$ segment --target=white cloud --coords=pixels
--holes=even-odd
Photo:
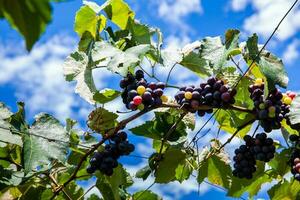
[[[235,11],[240,11],[246,8],[247,3],[251,4],[254,10],[254,14],[245,19],[243,25],[244,30],[249,33],[257,33],[265,37],[269,36],[275,28],[278,23],[294,2],[294,0],[263,0],[265,1],[257,0],[245,0],[241,1],[237,0],[231,0],[231,8]],[[298,8],[294,8],[289,15],[282,24],[279,29],[275,37],[280,40],[285,40],[295,35],[300,28],[300,12]]]
[[[245,9],[249,1],[250,0],[232,0],[230,4],[231,4],[231,8],[235,11],[240,11]]]
[[[288,46],[284,52],[283,57],[283,61],[289,64],[293,63],[299,56],[299,52],[298,49],[300,45],[300,41],[298,39],[294,39]]]
[[[15,95],[18,101],[24,101],[26,105],[26,110],[28,110],[29,117],[31,117],[39,112],[48,112],[53,114],[62,121],[66,118],[69,117],[79,120],[85,119],[92,108],[89,104],[83,101],[78,95],[74,94],[74,83],[69,83],[64,80],[62,69],[62,65],[67,55],[75,49],[75,39],[65,35],[56,35],[48,40],[47,42],[37,45],[30,53],[24,52],[26,51],[15,53],[14,50],[15,44],[5,46],[5,50],[0,50],[0,67],[1,71],[0,76],[0,84],[13,86],[15,90]],[[105,78],[108,73],[102,70],[99,74],[97,71],[94,75],[97,86],[102,87],[106,86]]]
[[[184,22],[184,18],[189,15],[193,13],[196,13],[201,14],[203,11],[201,4],[201,0],[172,0],[174,1],[168,0],[161,0],[159,1],[155,1],[155,3],[158,7],[158,16],[164,20],[165,21],[172,24],[173,25],[175,25],[184,31],[188,31],[188,25]]]

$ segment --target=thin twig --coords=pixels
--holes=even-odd
[[[76,200],[78,200],[82,199],[85,195],[93,189],[96,185],[91,186],[84,194],[83,194]]]
[[[145,192],[149,190],[149,189],[155,185],[155,182],[154,182],[143,191],[136,199],[132,199],[134,200],[137,200],[141,198],[144,194]]]
[[[168,74],[166,81],[166,86],[168,84],[170,77],[171,74],[173,70],[178,63],[176,61],[171,68]]]
[[[243,74],[244,73],[240,67],[238,63],[236,63],[236,62],[232,56],[230,56],[231,61],[235,64],[236,68]]]

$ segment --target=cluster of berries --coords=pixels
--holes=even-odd
[[[253,138],[250,136],[245,136],[244,140],[246,141],[246,145],[249,146],[250,146],[250,151],[253,155],[254,154],[256,160],[262,161],[265,162],[269,162],[274,156],[276,148],[275,148],[273,139],[269,138],[266,137],[268,136],[264,133],[260,133],[262,134],[257,134],[255,138]]]
[[[240,178],[244,178],[251,179],[253,176],[253,174],[256,170],[256,160],[262,161],[265,162],[269,162],[274,156],[276,148],[275,148],[273,140],[271,138],[267,138],[267,135],[264,133],[259,133],[261,134],[257,134],[255,138],[251,137],[252,136],[247,135],[244,137],[245,145],[241,145],[238,149],[235,150],[235,155],[233,159],[235,163],[234,162],[234,166],[233,175]]]
[[[293,152],[292,152],[290,160],[291,169],[291,173],[293,174],[295,179],[298,181],[300,181],[300,151],[297,147],[300,143],[300,137],[297,135],[291,135],[290,138],[291,142],[295,143],[294,144]]]
[[[137,70],[135,74],[135,76],[129,73],[127,76],[120,81],[120,86],[123,90],[121,95],[124,103],[128,109],[133,110],[138,110],[136,109],[142,110],[149,107],[154,106],[158,106],[162,105],[163,102],[167,102],[168,100],[167,96],[163,95],[163,91],[165,88],[165,83],[161,82],[156,82],[158,83],[153,82],[147,83],[147,82],[144,78],[144,72],[141,70]]]
[[[279,89],[276,88],[270,92],[268,96],[264,98],[264,84],[263,79],[256,79],[254,84],[249,86],[250,97],[254,102],[255,110],[257,117],[260,121],[260,125],[263,127],[265,132],[270,132],[274,129],[278,129],[281,128],[281,122],[283,119],[287,119],[287,115],[290,111],[290,105],[293,99],[295,98],[296,94],[292,92],[285,94],[281,93]]]
[[[109,143],[105,145],[105,147],[104,151],[99,152],[95,152],[91,159],[90,160],[90,165],[87,169],[88,174],[89,173],[93,173],[97,170],[110,177],[113,173],[113,169],[117,167],[118,166],[118,162],[117,160],[120,156],[127,155],[134,151],[135,148],[133,144],[129,143],[127,139],[127,135],[124,131],[120,131],[112,137],[109,141]]]
[[[175,96],[175,100],[186,109],[190,111],[190,112],[194,112],[198,111],[198,116],[203,116],[207,113],[211,113],[213,108],[225,107],[231,104],[234,104],[235,102],[234,96],[236,95],[236,89],[231,89],[223,82],[225,81],[220,80],[215,77],[210,77],[206,83],[201,83],[199,87],[192,86],[184,87],[180,88],[180,89]],[[204,105],[211,107],[210,109],[204,110],[198,110],[198,107]]]

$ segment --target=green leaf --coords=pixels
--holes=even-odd
[[[124,52],[117,48],[106,42],[102,41],[103,42],[96,42],[92,51],[92,58],[94,62],[100,61],[99,65],[106,66],[108,70],[113,71],[111,72],[117,73],[123,76],[126,76],[128,72],[130,67],[134,67],[138,65],[141,61],[142,57],[150,50],[150,45],[140,45],[129,48]]]
[[[300,124],[300,95],[298,94],[292,102],[291,106],[290,107],[290,112],[288,113],[288,117],[292,125],[295,125]]]
[[[276,172],[276,175],[280,175],[282,177],[291,170],[289,163],[290,156],[292,152],[291,149],[285,149],[280,152],[281,153],[276,153],[275,156],[268,164],[272,169],[275,174]]]
[[[257,57],[259,52],[258,45],[258,38],[256,34],[254,34],[250,37],[249,37],[246,43],[246,46],[249,53],[249,59],[252,60],[251,62],[254,60],[258,60],[256,59]]]
[[[268,81],[268,84],[274,85],[277,84],[282,87],[285,88],[287,87],[288,83],[289,80],[283,64],[282,60],[271,54],[267,53],[266,55],[261,56],[258,65],[259,67],[261,72],[264,74]]]
[[[104,104],[113,100],[119,96],[120,96],[121,93],[118,91],[111,89],[106,88],[100,91],[95,93],[93,99],[97,102],[101,104]]]
[[[257,162],[257,170],[254,174],[252,179],[248,180],[246,179],[242,179],[234,177],[232,177],[232,182],[231,186],[228,190],[227,196],[234,197],[236,198],[240,197],[246,192],[248,193],[250,198],[257,194],[260,190],[263,184],[267,183],[272,181],[272,178],[267,174],[264,171],[265,165],[261,162]]]
[[[11,26],[17,30],[25,38],[27,50],[31,50],[34,44],[39,38],[44,31],[46,26],[51,20],[51,8],[49,0],[34,0],[26,1],[12,0],[8,1],[4,0],[0,0],[0,11],[1,15],[5,17]]]
[[[163,155],[163,159],[158,163],[158,166],[156,170],[155,171],[155,182],[158,183],[167,183],[174,180],[176,175],[176,170],[178,167],[184,160],[186,156],[185,153],[178,149],[173,148],[169,148]]]
[[[8,186],[15,186],[19,185],[22,181],[23,176],[24,178],[24,173],[19,171],[20,172],[11,170],[13,169],[9,169],[3,168],[0,164],[0,191],[4,188]]]
[[[142,24],[137,21],[133,19],[129,18],[128,25],[127,23],[127,28],[130,32],[132,37],[131,40],[138,44],[151,44],[151,37],[154,33],[154,31],[149,28],[149,27],[143,24]]]
[[[91,104],[94,104],[95,102],[93,98],[95,91],[96,93],[96,88],[94,82],[92,74],[92,70],[88,64],[88,58],[86,54],[82,52],[76,52],[69,55],[63,65],[64,75],[67,81],[73,81],[75,80],[77,82],[75,90],[75,93],[77,93],[85,100]]]
[[[217,114],[216,115],[216,119],[219,124],[220,128],[225,131],[232,134],[236,132],[238,128],[245,124],[247,122],[253,119],[254,119],[254,115],[247,113],[239,111],[229,110],[219,110]],[[240,130],[238,136],[242,138],[249,132],[252,126],[252,124],[251,124]]]
[[[188,161],[185,160],[185,162],[181,164],[180,163],[176,169],[175,174],[176,172],[175,176],[176,180],[178,180],[181,184],[184,180],[188,180],[191,175],[193,171],[193,169],[190,165]]]
[[[200,56],[202,58],[206,59],[215,70],[218,70],[222,68],[225,64],[229,56],[233,54],[234,51],[238,48],[239,32],[238,30],[230,29],[225,34],[225,45],[223,45],[221,37],[207,37],[201,41],[201,46],[199,50]]]
[[[12,133],[10,129],[11,127],[10,123],[8,122],[8,118],[9,118],[13,115],[9,109],[4,104],[0,102],[0,142],[10,143],[11,144],[15,144],[21,146],[23,145],[22,141],[20,136]]]
[[[193,113],[190,113],[186,114],[182,120],[186,126],[192,130],[194,130],[196,125],[196,121],[195,116]]]
[[[123,186],[126,187],[130,186],[132,183],[132,181],[129,175],[120,164],[118,167],[114,169],[114,174],[110,177],[106,176],[100,173],[96,173],[97,178],[96,187],[98,188],[102,195],[105,200],[120,200],[119,189],[119,187]]]
[[[133,194],[133,200],[139,199],[152,200],[161,200],[163,199],[156,194],[148,190],[145,191],[140,191]]]
[[[134,13],[126,3],[122,0],[110,0],[109,3],[109,5],[104,8],[104,10],[110,20],[122,29],[125,29],[127,25],[129,18],[133,19],[135,14]]]
[[[148,165],[146,166],[145,167],[141,169],[136,172],[136,177],[139,178],[143,178],[141,179],[146,180],[151,173],[152,172],[150,167]]]
[[[199,54],[198,54],[194,52],[190,52],[188,55],[184,56],[182,61],[179,63],[183,66],[194,72],[199,76],[203,78],[210,76],[212,73],[212,68],[210,68],[210,67],[207,60],[203,58],[200,57]]]
[[[174,114],[175,113],[169,112],[155,112],[155,116],[152,121],[148,121],[145,123],[129,130],[136,135],[151,138],[155,140],[159,140],[163,138],[173,125],[178,120],[179,116]],[[181,137],[185,137],[187,135],[185,122],[181,121],[182,122],[179,122],[176,128],[173,132],[168,138],[169,141],[176,141],[180,139]]]
[[[74,29],[77,34],[81,37],[85,32],[89,32],[94,38],[96,37],[97,21],[97,15],[93,9],[89,6],[85,5],[87,6],[83,6],[76,12]]]
[[[232,174],[232,172],[229,164],[223,161],[219,156],[214,155],[207,159],[206,159],[200,163],[200,167],[198,171],[198,175],[197,179],[198,183],[202,183],[202,182],[206,176],[208,180],[209,181],[214,184],[219,185],[226,188],[229,188]]]
[[[299,189],[300,185],[298,181],[295,181],[289,182],[285,180],[282,182],[280,182],[271,188],[268,192],[269,197],[273,200],[290,200],[299,199],[300,197]]]
[[[90,116],[89,114],[89,119],[87,123],[89,127],[93,130],[103,134],[107,131],[112,129],[117,125],[118,121],[116,120],[118,117],[118,115],[107,110],[101,107],[100,107],[91,112]]]
[[[24,135],[24,168],[27,175],[31,170],[35,170],[39,166],[45,166],[49,164],[52,159],[56,159],[63,162],[66,158],[67,149],[69,144],[63,143],[58,143],[56,140],[67,142],[70,140],[64,128],[59,122],[58,120],[47,114],[41,114],[36,116],[33,124],[29,131],[29,134]],[[50,138],[50,140],[44,138]]]
[[[166,67],[171,67],[175,65],[176,64],[180,63],[183,59],[183,53],[181,51],[175,50],[170,50],[166,49],[168,50],[161,50],[161,54],[163,66]]]

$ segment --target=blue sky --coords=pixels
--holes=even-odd
[[[61,66],[65,57],[76,48],[78,37],[73,31],[73,21],[76,11],[82,4],[80,0],[53,4],[53,20],[30,54],[25,51],[24,43],[20,35],[13,30],[5,21],[0,21],[0,95],[0,101],[4,102],[16,111],[15,101],[25,101],[29,119],[39,112],[49,112],[61,120],[70,117],[79,121],[82,127],[86,118],[92,107],[74,94],[74,84],[64,82]],[[228,28],[236,28],[242,30],[241,39],[245,39],[256,31],[259,35],[262,44],[270,34],[284,13],[293,2],[292,0],[201,0],[127,0],[136,13],[136,18],[149,25],[160,28],[164,35],[164,48],[181,48],[186,44],[207,36],[223,35]],[[300,69],[297,62],[300,52],[300,11],[297,7],[283,24],[267,48],[283,59],[290,79],[288,90],[300,91],[300,83],[299,79]],[[154,186],[153,190],[161,194],[168,199],[174,194],[176,199],[229,199],[224,192],[206,184],[201,184],[200,196],[197,196],[197,185],[194,180],[190,180],[181,185],[174,183],[168,186]],[[115,75],[111,76],[109,72],[99,70],[94,75],[98,88],[111,87],[117,88],[115,83],[120,79]],[[199,83],[199,79],[192,75],[187,71],[179,68],[174,71],[173,83],[180,84]],[[137,144],[136,154],[151,155],[150,142],[132,136],[131,140]],[[132,174],[139,167],[143,166],[144,161],[129,158],[121,160],[130,168]],[[124,106],[118,101],[108,105],[109,110],[125,110]],[[144,183],[140,181],[131,190],[146,188],[151,182]],[[266,185],[256,198],[266,199]],[[142,123],[141,119],[131,126]],[[200,126],[202,121],[198,120],[196,126]],[[163,72],[158,70],[159,74],[163,76]],[[238,140],[231,148],[238,144]],[[145,117],[151,118],[151,115]],[[99,0],[98,3],[104,2]]]

